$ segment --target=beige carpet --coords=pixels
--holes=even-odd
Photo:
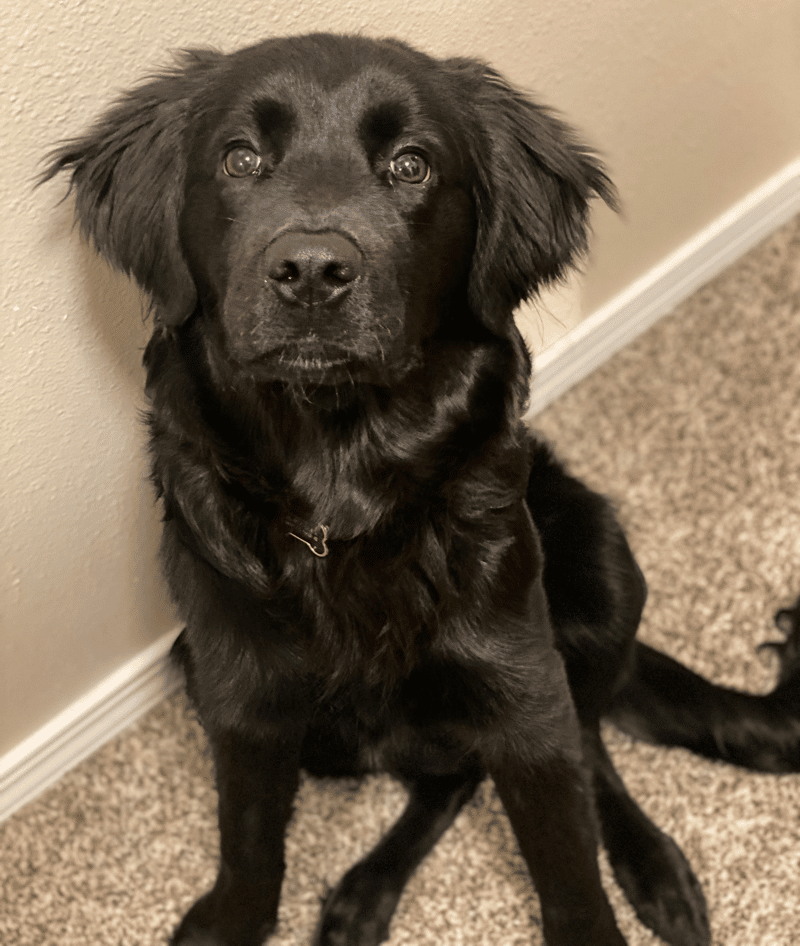
[[[651,588],[642,637],[720,682],[760,691],[770,686],[775,668],[754,647],[772,637],[771,614],[800,591],[800,220],[795,220],[541,415],[537,423],[592,485],[614,496]],[[215,797],[201,735],[176,696],[65,777],[56,787],[0,827],[0,942],[6,946],[146,946],[162,944],[179,915],[214,878]],[[632,792],[656,822],[680,842],[705,887],[716,946],[789,946],[800,941],[800,776],[757,776],[674,751],[639,745],[609,730],[613,754]],[[500,806],[486,783],[411,883],[393,925],[392,946],[541,946],[537,904]],[[304,782],[288,842],[288,870],[275,946],[307,946],[323,893],[389,824],[402,807],[402,791],[380,777],[361,784]],[[620,922],[631,946],[655,943],[608,881]]]

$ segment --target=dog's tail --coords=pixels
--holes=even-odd
[[[800,771],[800,602],[799,598],[794,606],[777,612],[776,624],[786,635],[786,641],[765,645],[778,651],[780,662],[779,680],[772,692],[760,696],[714,685],[669,657],[640,642],[635,642],[631,674],[616,696],[608,719],[633,736],[660,744],[684,747],[709,758],[722,760],[762,772],[780,773]]]

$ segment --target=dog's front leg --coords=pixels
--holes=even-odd
[[[590,806],[583,774],[579,766],[565,757],[555,757],[536,763],[508,764],[498,763],[492,766],[491,773],[539,895],[542,913],[544,934],[548,946],[624,946],[625,941],[617,927],[611,907],[601,885],[597,860],[597,847]]]
[[[548,628],[541,585],[534,585],[531,598],[533,605],[529,637],[516,639],[524,643],[515,660],[516,674],[506,674],[506,711],[497,716],[497,728],[484,739],[481,753],[507,813],[540,898],[544,936],[548,946],[626,946],[600,880],[594,813],[583,756],[578,721],[561,658],[549,643],[545,632]]]
[[[177,929],[172,940],[173,946],[259,946],[275,928],[280,892],[284,871],[284,837],[298,783],[300,748],[303,733],[289,730],[253,740],[231,731],[209,735],[215,761],[219,799],[220,863],[218,877],[212,890],[193,905]]]

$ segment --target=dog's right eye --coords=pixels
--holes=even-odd
[[[261,167],[261,157],[251,148],[244,146],[238,146],[228,151],[223,162],[223,172],[231,177],[239,178],[258,173]]]

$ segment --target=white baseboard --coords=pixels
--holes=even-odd
[[[536,358],[529,418],[586,376],[712,278],[800,211],[800,161],[795,161],[748,195],[710,225],[586,319]]]
[[[566,335],[536,359],[536,373],[529,416],[566,391],[698,288],[800,210],[800,160],[775,176]],[[157,641],[0,759],[0,820],[13,813],[173,691],[178,685],[178,677],[170,668],[166,657],[177,632],[171,632]]]
[[[0,822],[56,782],[60,777],[175,690],[179,683],[179,676],[170,665],[167,654],[178,632],[174,631],[163,636],[116,671],[0,759]]]

